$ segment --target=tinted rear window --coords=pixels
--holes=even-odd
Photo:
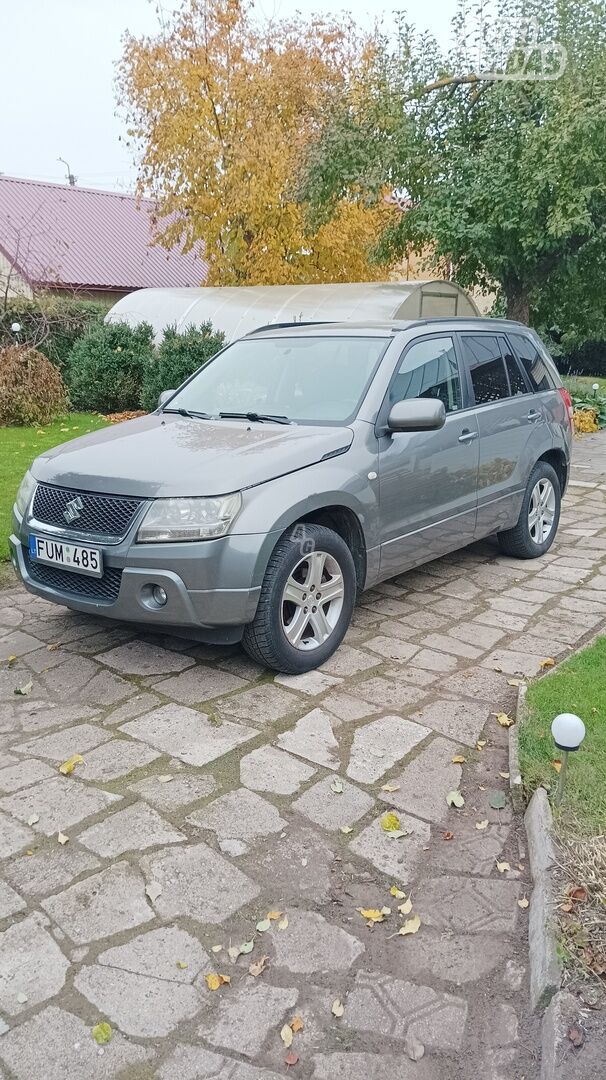
[[[512,333],[509,337],[534,391],[539,392],[555,389],[556,384],[550,372],[547,364],[532,339],[525,335]]]
[[[510,394],[509,385],[497,336],[489,334],[463,335],[462,342],[465,359],[470,371],[471,378],[476,404],[481,405],[508,398]]]

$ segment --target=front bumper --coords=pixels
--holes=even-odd
[[[25,587],[31,592],[49,601],[97,616],[156,626],[165,630],[171,627],[196,629],[198,637],[224,642],[240,640],[244,625],[254,619],[261,587],[259,576],[260,551],[268,537],[261,534],[230,535],[214,540],[185,544],[136,545],[129,536],[119,544],[107,546],[91,543],[87,546],[103,548],[104,574],[109,570],[115,586],[112,593],[95,595],[95,579],[66,571],[55,575],[42,572],[39,564],[31,564],[28,549],[28,526],[14,511],[14,531],[9,540],[13,564]],[[166,591],[167,602],[161,607],[153,601],[152,588],[156,584]],[[51,535],[36,527],[36,535]],[[229,588],[221,587],[220,583],[229,584]]]

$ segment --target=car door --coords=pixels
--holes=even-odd
[[[504,334],[483,332],[460,334],[462,356],[467,372],[480,435],[479,447],[478,496],[476,536],[481,537],[512,526],[517,519],[527,480],[528,444],[535,426],[545,423],[541,410],[534,410],[527,383]]]
[[[479,456],[479,432],[473,411],[465,408],[467,389],[462,377],[453,334],[434,334],[414,341],[405,350],[393,376],[378,417],[381,551],[381,577],[386,578],[469,543],[475,538],[476,490]],[[437,431],[394,433],[386,431],[385,425],[390,409],[398,400],[428,396],[442,400],[446,410],[445,426]]]

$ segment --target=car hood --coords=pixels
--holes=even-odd
[[[108,427],[53,448],[38,457],[31,468],[34,478],[41,482],[84,490],[151,498],[174,496],[217,495],[247,488],[312,465],[324,457],[349,449],[354,434],[350,428],[294,425],[289,426],[247,421],[209,421],[168,414],[152,414]]]

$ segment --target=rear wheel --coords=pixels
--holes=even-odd
[[[559,523],[561,500],[560,484],[556,472],[550,464],[541,460],[535,466],[529,479],[518,521],[514,528],[498,534],[498,540],[502,551],[514,557],[529,559],[539,557],[548,551],[554,541]]]
[[[255,618],[245,629],[242,644],[251,658],[271,669],[293,674],[309,671],[323,664],[338,648],[349,625],[356,597],[356,574],[351,552],[340,536],[324,526],[304,524],[293,529],[279,541],[269,561]]]

